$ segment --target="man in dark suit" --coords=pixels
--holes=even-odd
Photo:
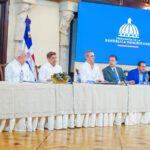
[[[118,67],[116,67],[117,61],[117,56],[113,55],[110,55],[109,58],[109,66],[108,66],[105,68],[103,70],[104,79],[109,82],[112,82],[117,84],[120,83],[125,80],[125,76],[122,68]]]
[[[138,67],[137,68],[132,70],[128,73],[127,80],[129,81],[134,80],[135,84],[141,84],[148,81],[148,75],[146,69],[146,63],[144,61],[140,61],[139,63],[138,61]]]

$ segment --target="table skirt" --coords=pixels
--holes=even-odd
[[[68,115],[63,115],[47,117],[37,117],[31,118],[33,117],[22,118],[16,119],[0,120],[0,132],[5,131],[11,132],[14,131],[20,131],[18,132],[28,131],[32,132],[33,131],[39,130],[44,131],[42,130],[47,129],[50,131],[57,129],[77,128],[86,127],[84,128],[91,127],[95,127],[110,126],[117,125],[121,126],[124,122],[125,125],[147,124],[149,124],[150,122],[150,112],[146,112],[146,113],[110,113],[90,114],[80,114],[76,115],[72,114]]]

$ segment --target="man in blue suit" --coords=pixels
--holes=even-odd
[[[132,79],[135,83],[136,84],[141,84],[145,82],[147,82],[147,78],[146,63],[143,61],[139,61],[138,63],[138,67],[137,68],[130,71],[129,72],[127,78],[128,81],[132,81]]]

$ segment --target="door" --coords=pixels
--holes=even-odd
[[[7,55],[7,44],[8,28],[8,0],[0,0],[0,63],[6,63]]]

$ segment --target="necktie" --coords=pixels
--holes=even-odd
[[[20,74],[20,78],[19,76],[20,79],[20,82],[23,82],[24,76],[23,70],[21,70]]]
[[[119,83],[119,77],[118,76],[115,68],[113,68],[113,70],[116,82]]]

